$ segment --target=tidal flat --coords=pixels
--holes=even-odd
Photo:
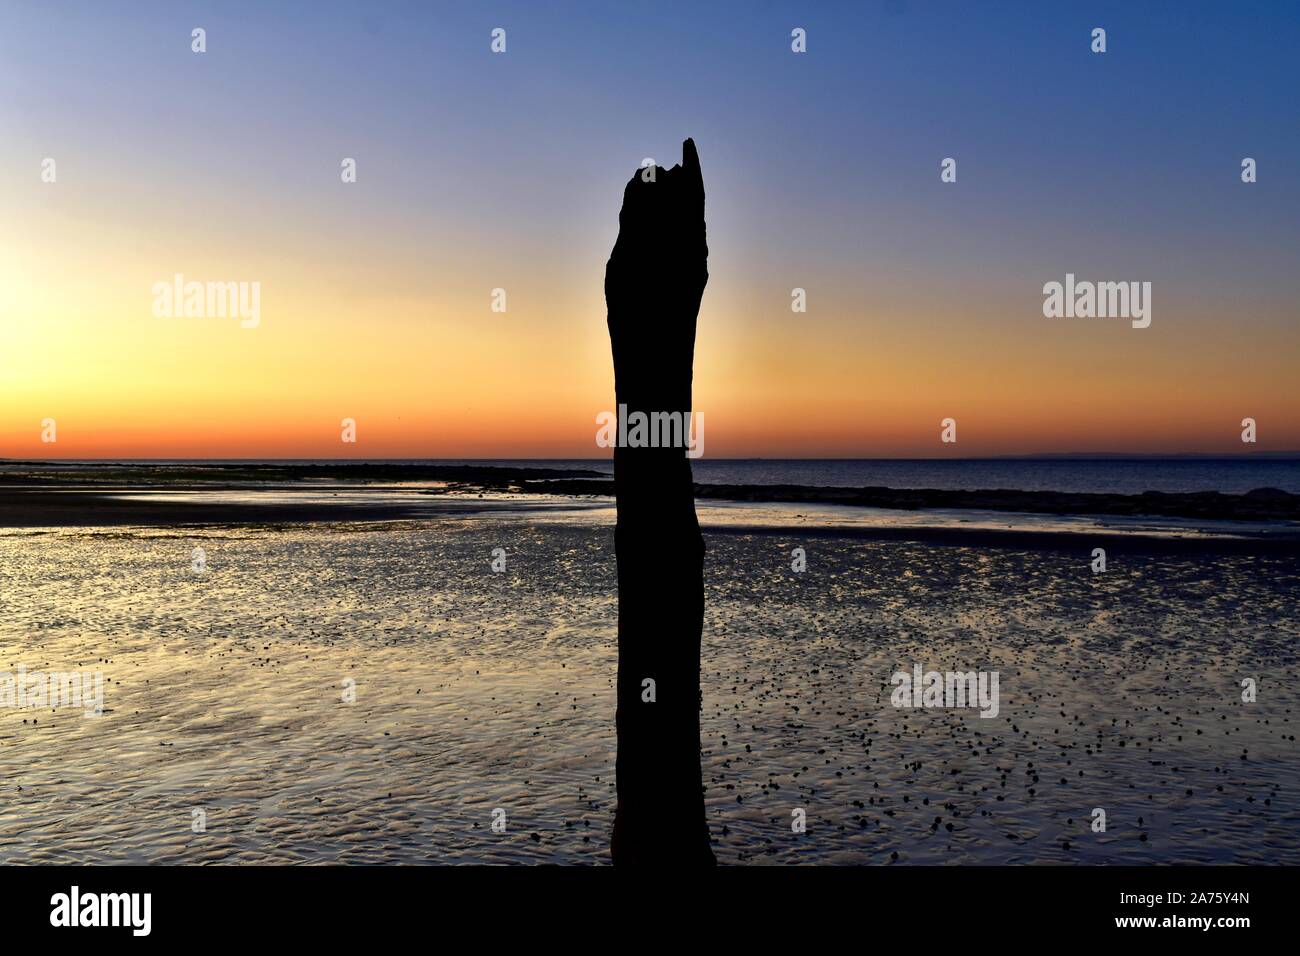
[[[607,512],[584,516],[510,511],[443,515],[423,520],[205,527],[23,528],[0,531],[0,672],[88,670],[104,673],[104,714],[72,707],[0,708],[0,863],[606,863],[614,805],[616,585],[612,525]],[[1106,573],[1091,573],[1087,550],[1018,548],[837,536],[833,528],[730,528],[706,524],[706,614],[703,653],[703,776],[710,833],[722,864],[1300,863],[1296,728],[1299,561],[1287,554],[1128,554],[1112,548]],[[914,668],[999,671],[1000,704],[996,719],[969,709],[899,709],[891,705],[891,675]],[[791,569],[796,547],[805,548],[806,571]],[[492,571],[494,548],[505,549],[505,571]],[[1096,808],[1106,811],[1106,832],[1091,829]],[[1258,697],[1244,703],[1242,680],[1254,680]],[[504,810],[505,832],[491,828],[496,809]],[[807,831],[791,828],[801,809]]]

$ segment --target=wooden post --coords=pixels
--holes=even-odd
[[[694,508],[693,478],[684,447],[615,447],[617,509],[616,547],[619,595],[617,705],[617,806],[611,852],[615,865],[714,864],[704,811],[700,761],[700,652],[703,617],[703,543]],[[702,175],[694,142],[685,140],[681,166],[638,171],[625,187],[619,235],[607,265],[605,288],[618,403],[632,413],[666,412],[678,415],[689,434],[696,318],[708,275]]]

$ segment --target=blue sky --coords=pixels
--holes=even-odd
[[[30,173],[39,156],[59,156],[61,214],[104,225],[144,249],[164,237],[183,253],[222,249],[256,275],[288,262],[325,277],[358,303],[381,285],[389,299],[428,300],[448,316],[507,274],[524,302],[551,302],[558,313],[552,336],[580,335],[584,363],[603,350],[598,277],[615,235],[622,184],[644,156],[672,165],[685,135],[698,141],[708,190],[711,260],[700,356],[716,382],[735,375],[729,394],[756,401],[762,375],[804,390],[828,383],[803,414],[820,415],[849,387],[844,374],[818,375],[816,365],[860,352],[864,375],[876,374],[864,330],[894,345],[889,364],[959,348],[983,362],[1000,385],[1067,352],[1079,355],[1076,378],[1111,391],[1142,376],[1165,392],[1187,379],[1262,389],[1242,401],[1292,413],[1277,378],[1300,344],[1295,326],[1300,177],[1300,5],[1277,3],[725,3],[8,3],[0,45],[1,208],[14,246],[53,209]],[[1145,339],[1046,327],[1038,311],[1041,283],[1065,274],[1154,281],[1160,313]],[[357,156],[363,190],[338,193],[338,156]],[[790,330],[791,287],[805,287],[816,306]],[[1238,177],[1242,156],[1257,159],[1260,181],[1246,188]],[[380,334],[410,326],[396,311],[373,317]],[[938,392],[949,371],[924,366],[921,386]],[[957,158],[958,183],[939,186],[939,161]],[[144,250],[154,272],[169,275],[174,257]],[[492,28],[507,29],[507,54],[489,52]],[[191,54],[192,27],[207,29],[207,54]],[[807,30],[807,54],[790,52],[791,28]],[[1107,53],[1090,52],[1090,31],[1107,30]],[[1024,379],[1021,403],[1041,395],[1042,381]],[[1173,413],[1155,410],[1150,435]],[[782,379],[781,353],[799,367]]]

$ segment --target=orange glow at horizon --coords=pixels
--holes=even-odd
[[[647,155],[671,167],[688,135],[700,146],[710,259],[696,342],[694,408],[706,418],[704,457],[977,457],[1011,455],[1300,452],[1300,324],[1295,313],[1296,186],[1292,19],[1222,15],[1213,28],[1184,29],[1165,11],[1133,11],[1125,49],[1099,58],[1068,38],[1073,14],[954,17],[939,9],[908,11],[864,68],[857,38],[879,35],[879,10],[826,10],[815,55],[788,55],[780,11],[755,9],[745,23],[702,4],[645,15],[634,5],[603,5],[600,16],[566,17],[518,4],[519,47],[496,57],[478,37],[480,13],[454,4],[376,12],[325,4],[307,22],[272,3],[227,11],[213,50],[197,56],[173,19],[18,3],[0,33],[0,131],[0,458],[609,458],[596,443],[596,416],[615,404],[602,283],[626,182]],[[1135,330],[1126,319],[1045,318],[1042,287],[1070,274],[1084,281],[1149,281],[1151,327]],[[153,289],[179,275],[192,282],[258,283],[261,315],[255,329],[229,317],[157,317]],[[630,94],[625,80],[651,70],[655,95]],[[961,180],[940,181],[941,158],[960,155]],[[1241,181],[1241,156],[1260,156],[1258,182]],[[1014,42],[1016,69],[986,51]],[[1258,443],[1242,444],[1242,419],[1257,421]],[[957,420],[957,443],[939,441],[943,419]],[[343,419],[356,420],[357,444],[341,441]],[[792,289],[806,290],[807,312],[792,312]],[[496,288],[507,290],[506,311],[491,310]],[[42,442],[44,420],[54,420],[57,442]]]
[[[290,249],[268,237],[224,235],[181,242],[132,226],[115,207],[88,222],[55,200],[24,238],[0,241],[0,458],[606,458],[595,442],[595,415],[613,407],[613,379],[600,279],[614,228],[606,215],[581,246],[538,247],[505,269],[447,241],[425,253],[426,266],[368,251],[355,262],[323,240],[304,237]],[[1300,334],[1279,303],[1253,323],[1223,323],[1211,307],[1163,294],[1150,329],[1134,330],[1121,320],[1050,320],[1041,316],[1041,297],[1030,283],[999,280],[975,295],[942,282],[920,288],[907,276],[858,285],[813,287],[808,314],[792,314],[787,290],[739,265],[711,234],[715,252],[697,334],[695,407],[706,419],[705,457],[963,457],[1068,452],[1217,453],[1300,449],[1300,395],[1291,383]],[[260,324],[241,329],[238,317],[160,318],[152,314],[153,286],[179,272],[189,280],[258,281],[262,292]],[[1240,421],[1249,415],[1259,423],[1258,445],[1242,445]],[[957,444],[941,444],[939,422],[949,416],[958,421]],[[508,287],[507,312],[491,312],[491,289]],[[357,421],[357,444],[340,441],[344,418]],[[41,442],[44,419],[55,419],[57,442]]]

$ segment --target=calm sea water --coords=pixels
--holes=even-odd
[[[1176,492],[1216,491],[1237,494],[1266,486],[1300,494],[1300,459],[1012,459],[908,460],[836,459],[832,460],[705,459],[693,461],[696,482],[711,484],[778,484],[851,487],[878,486],[902,489],[980,490],[996,489],[1137,494],[1145,491]],[[431,459],[421,463],[488,464],[602,471],[613,476],[611,460]],[[67,462],[69,469],[79,464]]]
[[[977,490],[998,489],[1135,494],[1147,491],[1176,492],[1215,491],[1238,494],[1266,486],[1300,494],[1300,460],[1182,459],[1088,460],[1045,459],[929,460],[742,460],[705,458],[692,462],[696,482],[711,484],[780,484],[853,487],[878,486],[902,489]],[[611,461],[509,461],[502,464],[582,468],[612,472]]]

